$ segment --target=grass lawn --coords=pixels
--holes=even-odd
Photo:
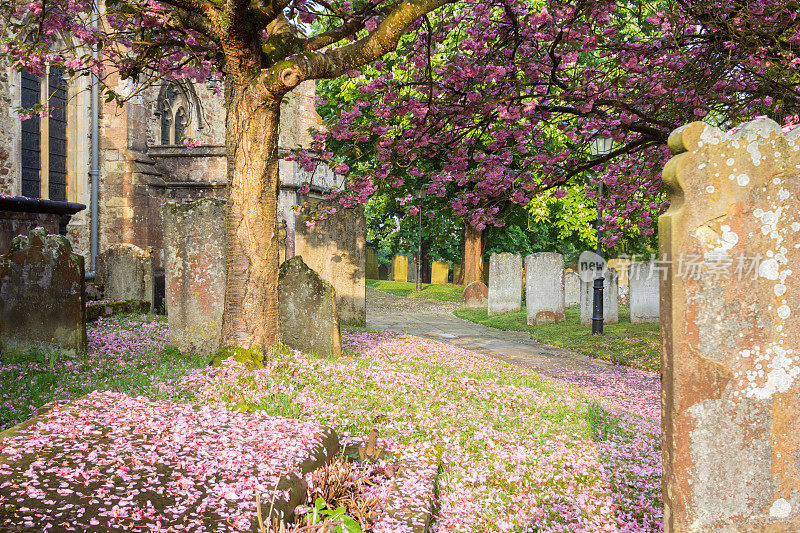
[[[455,310],[456,316],[478,323],[504,330],[526,331],[531,333],[531,338],[544,343],[568,348],[591,357],[611,361],[618,364],[658,372],[660,368],[660,337],[658,324],[631,324],[629,316],[629,308],[620,306],[619,313],[620,324],[604,324],[604,336],[591,336],[591,326],[579,324],[579,308],[567,308],[566,313],[566,322],[552,325],[529,326],[526,321],[526,314],[525,310],[515,313],[489,316],[485,310]]]
[[[416,293],[416,283],[412,282],[405,282],[382,280],[367,280],[366,283],[370,286],[385,292],[405,297],[433,299],[439,300],[461,302],[464,286],[452,284],[422,284],[422,292]]]
[[[70,400],[95,390],[123,392],[131,396],[146,396],[152,399],[176,399],[166,383],[208,363],[205,359],[183,355],[174,348],[167,348],[168,331],[165,317],[153,315],[117,316],[102,318],[88,325],[88,351],[85,355],[70,356],[57,352],[30,351],[19,353],[0,353],[0,430],[30,418],[38,408],[55,401]]]

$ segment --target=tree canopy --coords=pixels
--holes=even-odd
[[[466,1],[445,7],[414,23],[415,36],[404,39],[396,52],[353,74],[344,86],[351,98],[339,101],[328,131],[317,134],[317,146],[349,179],[346,189],[335,192],[343,206],[366,201],[378,189],[392,189],[400,199],[412,188],[424,186],[429,194],[448,199],[456,215],[465,216],[475,227],[501,226],[508,203],[526,205],[548,188],[563,196],[570,185],[587,185],[590,197],[602,180],[608,194],[598,200],[603,208],[604,244],[614,246],[627,235],[652,235],[656,217],[668,204],[661,188],[660,171],[670,154],[665,142],[671,130],[699,118],[727,128],[764,113],[792,127],[800,110],[797,67],[800,62],[797,2],[775,0],[755,3],[741,1],[669,0],[646,2],[639,0],[498,0],[491,2]],[[588,144],[598,136],[612,136],[615,145],[609,154],[591,158]],[[302,162],[310,164],[306,154],[298,154]]]

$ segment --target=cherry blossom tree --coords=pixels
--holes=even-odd
[[[651,236],[657,215],[667,207],[659,173],[670,153],[666,144],[669,133],[678,126],[699,119],[728,127],[765,113],[793,128],[800,110],[798,65],[800,61],[800,15],[795,1],[769,0],[755,3],[737,0],[625,0],[499,0],[484,2],[466,0],[415,23],[416,38],[405,38],[399,49],[348,81],[350,90],[361,95],[337,102],[327,133],[316,134],[317,148],[327,154],[349,178],[346,189],[334,192],[343,207],[368,200],[377,190],[388,189],[402,200],[409,190],[423,185],[429,194],[448,199],[456,214],[467,218],[475,232],[504,223],[503,212],[508,203],[526,205],[546,190],[562,197],[569,186],[585,186],[601,207],[604,245],[613,247],[627,230]],[[588,144],[597,136],[612,136],[615,146],[609,154],[591,159]],[[597,185],[603,182],[607,194],[597,199]],[[298,154],[303,164],[312,164],[305,153]]]
[[[48,64],[63,68],[69,76],[98,75],[109,100],[124,101],[144,86],[165,79],[221,80],[224,84],[228,184],[227,249],[227,273],[222,345],[265,351],[275,344],[278,323],[277,278],[278,267],[277,198],[279,188],[278,165],[278,134],[281,98],[304,81],[337,77],[372,62],[394,49],[409,25],[450,0],[108,0],[97,5],[91,0],[3,0],[0,5],[4,26],[0,41],[0,56],[15,68],[41,72]],[[311,33],[309,24],[321,17],[327,30]]]

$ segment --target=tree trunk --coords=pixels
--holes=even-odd
[[[277,221],[277,206],[279,187],[278,137],[280,114],[280,98],[273,98],[254,82],[249,84],[229,77],[225,85],[227,171],[228,181],[227,194],[228,204],[227,223],[225,304],[222,322],[222,345],[239,347],[267,353],[275,346],[278,336],[278,283],[279,249]]]
[[[461,274],[457,284],[466,285],[475,281],[484,281],[485,275],[485,270],[484,253],[486,241],[486,232],[475,228],[468,223],[465,223],[464,239]]]

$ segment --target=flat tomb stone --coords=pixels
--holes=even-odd
[[[338,436],[333,431],[317,424],[256,413],[241,413],[223,408],[151,401],[110,392],[97,392],[68,403],[55,406],[31,420],[0,432],[0,529],[18,525],[39,532],[49,523],[52,530],[66,531],[65,526],[86,532],[129,531],[132,521],[143,532],[179,525],[184,531],[229,531],[233,528],[257,532],[256,494],[258,490],[265,518],[270,502],[274,501],[273,516],[287,517],[306,494],[300,477],[334,458],[339,450]]]
[[[523,267],[522,256],[518,254],[505,253],[492,254],[490,258],[489,276],[488,315],[509,313],[519,311],[521,307],[522,299]]]

